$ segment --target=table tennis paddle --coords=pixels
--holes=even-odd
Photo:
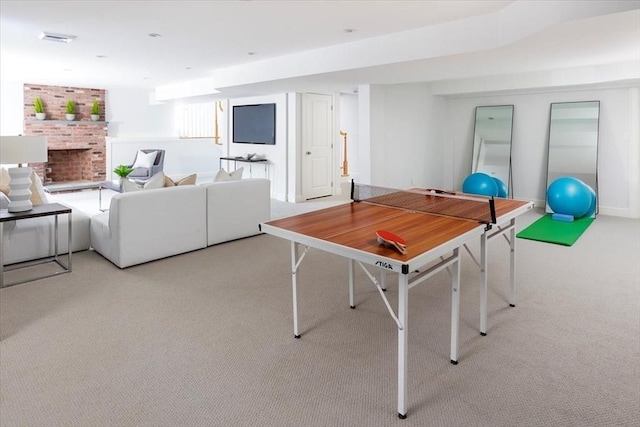
[[[406,244],[405,240],[393,233],[385,230],[376,230],[377,239],[378,243],[387,246],[392,247],[399,251],[403,255],[407,253]]]

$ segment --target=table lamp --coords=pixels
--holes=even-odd
[[[10,200],[8,207],[8,212],[24,212],[32,209],[30,185],[31,187],[31,179],[32,168],[27,166],[22,167],[22,163],[41,163],[47,161],[47,141],[46,137],[40,136],[0,136],[0,163],[5,164],[18,164],[18,167],[9,168],[8,171],[10,177],[9,184],[10,191],[8,197]]]

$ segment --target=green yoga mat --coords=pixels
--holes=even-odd
[[[547,214],[539,219],[517,234],[518,238],[540,241],[568,246],[572,246],[584,232],[594,220],[594,218],[583,218],[577,219],[572,222],[566,222],[553,220],[551,214]]]

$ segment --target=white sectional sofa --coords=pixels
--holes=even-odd
[[[111,199],[110,210],[92,217],[90,231],[92,248],[121,268],[204,248],[208,246],[260,233],[259,224],[270,219],[270,181],[266,179],[246,179],[240,180],[162,188],[117,194]]]

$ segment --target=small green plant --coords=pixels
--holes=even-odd
[[[94,100],[91,107],[91,114],[94,115],[99,115],[100,113],[100,108],[99,104],[97,100]]]
[[[42,99],[39,97],[35,97],[34,100],[34,107],[35,113],[44,113],[44,105]]]
[[[113,172],[122,178],[126,178],[133,170],[131,167],[124,165],[119,165],[119,166],[115,168]]]
[[[76,112],[76,106],[75,102],[71,99],[68,99],[66,103],[66,114],[75,114]]]

